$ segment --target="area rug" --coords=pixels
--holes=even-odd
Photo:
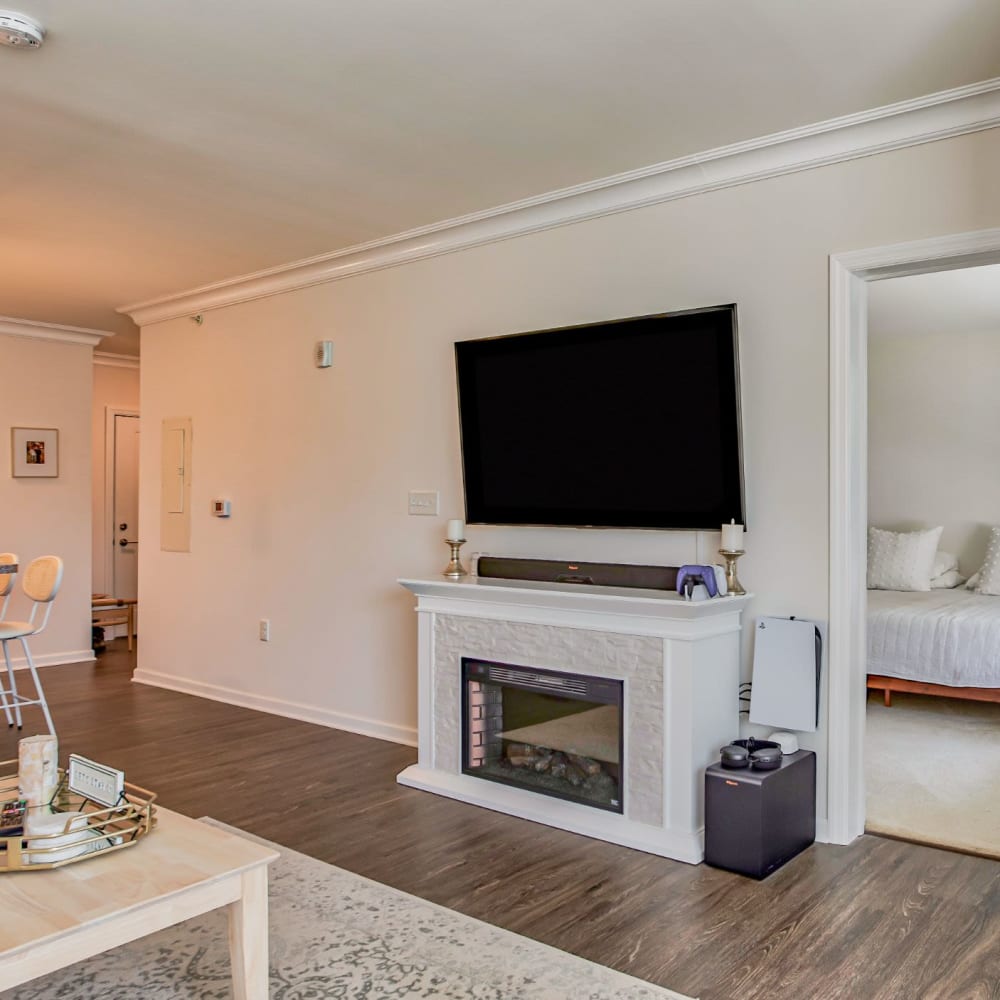
[[[405,998],[443,1000],[692,1000],[681,995],[595,964],[270,843],[281,856],[270,868],[270,1000],[372,1000]],[[2,1000],[148,1000],[167,998],[218,1000],[231,997],[226,915],[218,910],[1,994]],[[243,837],[241,831],[215,824]]]
[[[894,693],[891,709],[872,699],[868,703],[865,752],[867,831],[983,855],[1000,859],[1000,704],[981,703]]]

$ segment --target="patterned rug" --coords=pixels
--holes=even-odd
[[[677,993],[649,984],[275,845],[281,856],[270,868],[270,1000],[375,1000],[405,998],[436,1000],[691,1000]],[[220,1000],[231,997],[226,915],[217,910],[1,994],[2,1000],[158,1000],[165,998]]]

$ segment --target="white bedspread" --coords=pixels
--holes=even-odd
[[[923,592],[868,591],[868,673],[952,686],[1000,687],[1000,597],[980,595],[961,588]]]

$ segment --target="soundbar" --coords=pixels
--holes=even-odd
[[[607,563],[571,562],[479,555],[476,573],[481,580],[485,578],[632,588],[675,591],[679,567],[653,566]]]

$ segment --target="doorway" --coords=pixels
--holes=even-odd
[[[865,797],[863,750],[865,730],[867,639],[866,635],[867,445],[867,283],[887,278],[1000,263],[1000,228],[835,255],[830,258],[830,459],[829,660],[828,737],[830,749],[828,777],[828,840],[845,845],[864,833]]]
[[[105,577],[107,593],[117,598],[135,600],[138,596],[138,501],[139,413],[133,410],[108,407],[106,411],[105,488]],[[112,636],[125,636],[125,626],[116,625]]]
[[[1000,858],[1000,598],[978,591],[978,574],[987,557],[1000,489],[995,433],[1000,423],[1000,398],[995,391],[1000,362],[1000,265],[987,265],[890,279],[870,285],[868,316],[868,519],[882,546],[874,560],[869,546],[867,613],[869,697],[865,722],[866,832]]]

